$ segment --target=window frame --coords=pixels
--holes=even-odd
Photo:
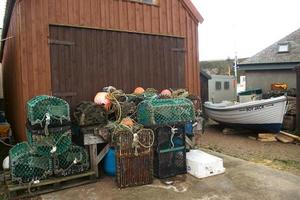
[[[223,88],[224,86],[224,90],[229,90],[230,88],[230,82],[228,81],[224,81],[223,85],[224,84]]]
[[[277,52],[280,53],[288,53],[290,49],[290,47],[289,43],[279,43],[278,46]],[[280,48],[282,47],[286,47],[286,50],[281,50]]]
[[[222,82],[220,81],[216,81],[215,84],[215,90],[219,90],[217,91],[222,90]],[[221,87],[216,87],[219,85]]]

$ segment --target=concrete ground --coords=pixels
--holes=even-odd
[[[48,194],[40,197],[44,200],[73,200],[77,199],[94,200],[98,199],[105,200],[155,200],[160,199],[183,200],[259,200],[296,200],[300,199],[300,176],[295,175],[267,167],[263,165],[250,162],[217,153],[213,154],[223,158],[226,170],[225,174],[220,175],[204,179],[197,179],[189,175],[179,177],[175,180],[173,185],[167,185],[156,179],[152,185],[142,186],[133,188],[129,188],[120,190],[116,186],[113,179],[109,177],[105,177],[101,179],[96,183]]]

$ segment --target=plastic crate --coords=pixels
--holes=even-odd
[[[64,100],[56,97],[44,95],[40,95],[42,96],[37,96],[33,98],[27,102],[27,116],[29,124],[35,129],[40,129],[45,127],[47,119],[47,117],[50,118],[49,125],[51,127],[61,126],[69,124],[71,119],[70,118],[70,111],[69,104]]]
[[[153,126],[160,126],[177,124],[181,123],[182,124],[196,120],[195,119],[195,115],[194,106],[192,102],[188,99],[184,98],[179,98],[175,99],[158,99],[146,100],[140,103],[137,110],[137,117],[138,123],[148,127]]]
[[[150,184],[153,182],[153,152],[151,146],[154,139],[152,130],[148,129],[143,129],[137,133],[139,140],[145,147],[139,145],[139,147],[135,147],[133,144],[134,135],[130,132],[122,131],[117,133],[115,137],[116,141],[116,164],[117,168],[116,173],[116,179],[118,187],[122,188],[141,185]]]
[[[56,156],[55,155],[53,160],[54,164],[54,175],[57,176],[65,176],[72,175],[84,172],[88,170],[89,170],[90,166],[89,161],[89,157],[87,152],[83,147],[72,145],[64,154]]]
[[[0,138],[8,138],[10,135],[9,136],[10,132],[10,124],[8,123],[0,123]]]
[[[16,145],[9,151],[10,163],[11,177],[13,182],[21,183],[33,181],[31,180],[39,180],[44,179],[52,175],[52,165],[53,167],[52,159],[44,156],[41,156],[34,154],[34,150],[32,149],[31,148],[27,142],[23,142]]]
[[[69,126],[64,126],[66,127],[49,128],[48,131],[48,136],[45,132],[45,130],[34,130],[27,127],[26,133],[28,142],[31,147],[35,152],[37,154],[43,156],[51,156],[55,154],[60,155],[66,152],[69,148],[72,143],[72,135],[71,130]]]
[[[178,147],[174,148],[161,150],[157,152],[154,152],[154,176],[158,178],[167,178],[175,176],[180,174],[184,174],[187,173],[186,160],[186,151],[185,146],[181,146],[183,147]]]
[[[155,135],[154,150],[157,151],[163,150],[172,148],[185,146],[185,133],[184,126],[176,126],[172,127],[166,126],[164,127],[159,127],[154,129]]]

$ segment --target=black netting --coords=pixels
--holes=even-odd
[[[186,163],[186,151],[185,147],[178,147],[176,148],[168,149],[159,151],[154,153],[154,176],[158,177],[159,178],[166,178],[175,176],[180,174],[184,174],[187,172]]]

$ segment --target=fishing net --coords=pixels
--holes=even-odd
[[[140,103],[138,107],[137,114],[137,119],[139,123],[145,126],[157,126],[174,124],[183,123],[194,121],[195,117],[195,113],[193,103],[189,100],[185,98],[177,98],[173,99],[157,99],[147,100]]]
[[[39,180],[47,178],[47,177],[52,175],[52,159],[50,158],[41,156],[34,154],[34,151],[32,150],[27,142],[23,142],[16,145],[9,151],[10,163],[11,175],[13,183],[14,182],[22,183],[25,182],[29,182],[33,180]]]
[[[60,126],[66,124],[70,122],[70,113],[69,104],[65,101],[56,97],[44,95],[40,96],[37,96],[33,98],[27,102],[27,117],[29,122],[31,126],[33,126],[38,129],[39,128],[43,128],[46,126]]]
[[[72,145],[64,154],[60,155],[54,157],[54,174],[57,176],[66,176],[75,174],[83,172],[88,170],[90,166],[89,163],[89,159],[87,151],[83,148],[78,146]]]
[[[116,154],[117,178],[116,176],[117,185],[121,188],[133,186],[143,185],[152,183],[153,179],[152,175],[153,173],[153,154],[152,147],[154,140],[154,135],[151,129],[140,129],[138,132],[134,133],[131,131],[120,131],[116,132],[114,136],[116,141]]]
[[[119,153],[120,156],[124,154],[133,154],[137,156],[138,154],[151,151],[151,147],[153,146],[154,140],[154,134],[152,130],[150,129],[141,129],[139,130],[134,132],[131,130],[121,130],[116,132],[113,137],[116,145],[116,149],[117,153]]]
[[[154,130],[155,134],[155,137],[154,150],[158,152],[161,150],[175,148],[185,146],[185,133],[184,126],[178,126],[176,127],[161,127],[157,128]]]
[[[81,102],[76,108],[74,112],[74,117],[77,124],[77,125],[82,126],[88,126],[100,124],[104,124],[103,125],[107,123],[107,116],[106,112],[103,107],[92,102],[91,102],[83,101],[85,102]]]
[[[178,147],[167,149],[161,150],[157,152],[154,153],[154,163],[153,161],[154,169],[154,176],[160,178],[166,178],[175,176],[180,174],[184,174],[187,172],[186,163],[186,151],[185,146],[181,146],[183,147]]]
[[[60,155],[67,151],[70,146],[72,143],[72,134],[69,126],[65,126],[67,127],[51,128],[49,129],[49,133],[47,134],[42,130],[34,130],[27,128],[26,133],[28,142],[36,153],[37,154],[43,156],[51,156],[54,154]]]

